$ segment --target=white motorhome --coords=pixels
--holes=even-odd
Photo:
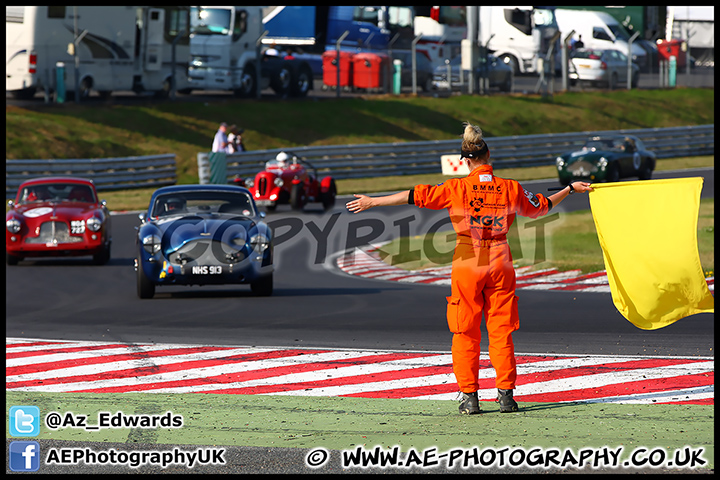
[[[553,11],[554,7],[510,6],[479,6],[479,35],[480,41],[483,46],[487,45],[489,50],[511,67],[514,73],[533,73],[538,72],[538,59],[543,57],[548,51],[550,44],[550,40],[555,34],[558,28]]]
[[[186,87],[189,56],[189,7],[177,6],[160,7],[136,6],[6,6],[6,91],[19,98],[32,97],[38,89],[48,92],[55,91],[57,84],[57,62],[63,62],[65,67],[65,83],[67,92],[73,95],[75,86],[75,54],[78,58],[78,81],[80,96],[87,96],[93,90],[105,97],[114,91],[133,90],[137,92],[150,91],[162,96],[170,92],[173,72],[177,89]],[[79,41],[75,49],[76,35]],[[173,66],[173,52],[176,60]]]
[[[573,36],[576,40],[581,36],[584,47],[604,50],[609,49],[617,50],[632,58],[642,71],[647,66],[647,52],[640,46],[639,37],[637,43],[633,42],[631,54],[629,42],[630,37],[626,29],[610,14],[603,12],[584,10],[571,10],[558,8],[554,11],[563,40],[572,30],[576,30]]]

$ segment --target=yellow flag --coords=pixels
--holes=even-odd
[[[602,250],[613,301],[616,307],[625,318],[641,329],[652,330],[667,326],[684,317],[699,313],[714,312],[714,298],[709,290],[699,258],[697,238],[697,222],[703,177],[593,184],[589,197],[593,218]]]

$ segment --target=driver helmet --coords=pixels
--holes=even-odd
[[[276,161],[279,166],[283,167],[285,166],[287,161],[290,157],[286,152],[279,152],[276,157]]]
[[[173,212],[177,213],[185,209],[185,202],[182,198],[176,197],[172,197],[165,201],[165,212]]]

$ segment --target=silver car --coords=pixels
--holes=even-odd
[[[487,55],[487,73],[483,72],[481,65],[475,69],[474,74],[476,81],[485,73],[489,79],[489,87],[496,87],[505,92],[511,92],[514,78],[512,68],[493,55]],[[459,54],[449,61],[451,73],[452,88],[460,88],[462,83],[460,78],[461,66],[461,57]],[[447,76],[447,65],[435,66],[433,82],[437,89],[448,89]],[[477,84],[476,90],[479,88]]]
[[[579,49],[573,52],[568,76],[573,86],[577,81],[606,86],[611,90],[627,83],[628,67],[628,59],[626,55],[618,50]],[[633,88],[637,87],[639,78],[639,68],[637,64],[631,63],[631,84]]]

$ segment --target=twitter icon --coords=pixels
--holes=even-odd
[[[40,432],[40,412],[38,407],[34,406],[12,406],[9,411],[10,435],[14,437],[31,437],[38,436]]]

